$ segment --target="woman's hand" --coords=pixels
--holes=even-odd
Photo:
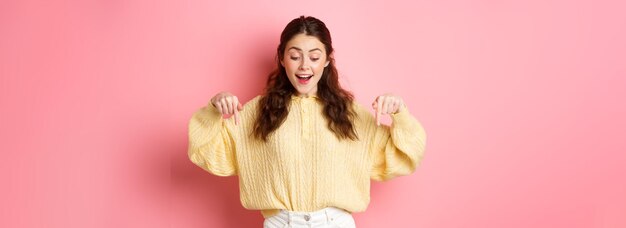
[[[380,117],[384,114],[394,114],[402,111],[401,109],[405,107],[403,100],[399,97],[389,93],[387,93],[382,95],[378,96],[372,104],[372,106],[376,112],[376,122],[379,127],[380,123]]]
[[[239,118],[238,111],[241,111],[243,108],[237,97],[232,94],[228,92],[220,92],[212,98],[210,102],[213,106],[217,108],[221,114],[234,114],[235,122],[236,126],[239,122]]]

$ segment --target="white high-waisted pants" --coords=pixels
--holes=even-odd
[[[277,214],[264,220],[264,228],[342,228],[355,228],[356,225],[351,213],[339,208],[333,207],[328,207],[312,212],[299,212],[284,210],[282,210]]]

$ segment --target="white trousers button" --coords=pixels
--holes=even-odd
[[[307,221],[311,220],[310,219],[310,215],[306,214],[305,216],[304,214],[304,219]]]

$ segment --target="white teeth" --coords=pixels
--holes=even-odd
[[[312,77],[312,75],[306,76],[301,76],[295,75],[299,78],[304,79]]]

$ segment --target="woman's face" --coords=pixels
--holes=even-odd
[[[316,37],[302,34],[295,35],[291,40],[287,42],[284,54],[281,60],[281,65],[285,68],[287,76],[299,95],[309,96],[317,94],[317,84],[321,77],[325,67],[329,64],[323,43],[319,41]]]

